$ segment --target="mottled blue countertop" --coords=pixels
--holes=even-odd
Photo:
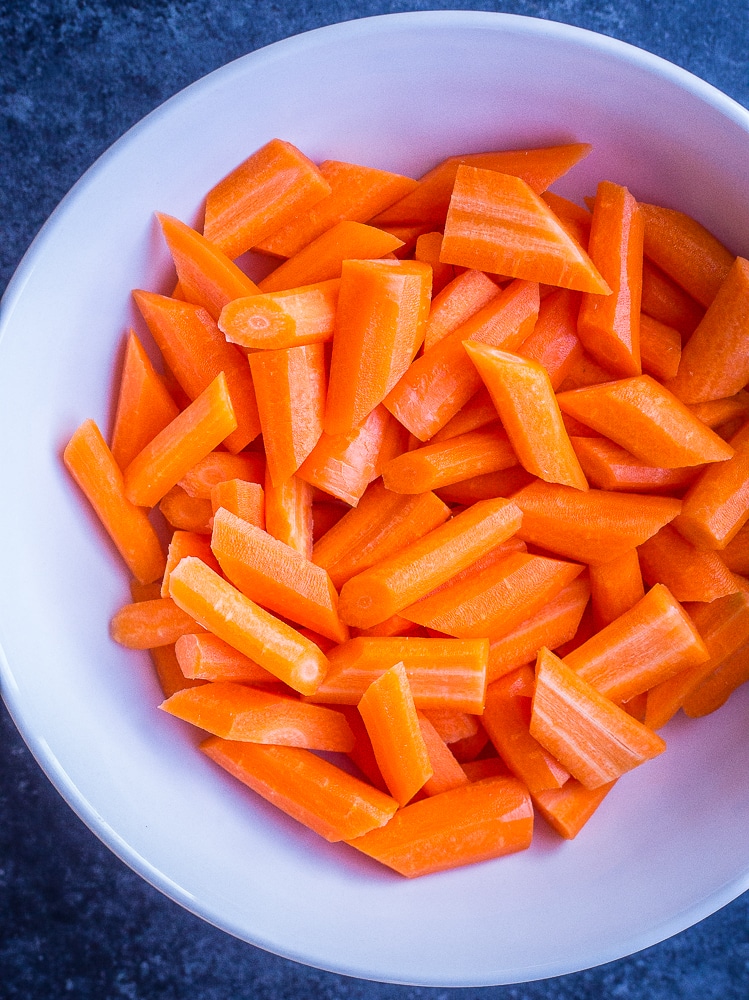
[[[187,913],[131,872],[81,823],[44,777],[0,702],[0,997],[4,1000],[71,997],[81,1000],[188,998],[198,1000],[277,998],[395,1000],[417,997],[495,997],[504,1000],[609,1000],[745,1000],[749,995],[749,895],[745,895],[691,929],[637,955],[587,972],[532,984],[457,991],[381,985],[312,970],[245,945]],[[360,16],[413,10],[476,9],[516,13],[562,21],[606,33],[666,57],[749,106],[749,8],[747,1],[645,0],[566,0],[474,4],[458,2],[361,2],[300,0],[294,4],[245,0],[129,0],[5,0],[0,5],[0,226],[0,292],[47,215],[80,175],[125,130],[175,92],[233,58],[300,31]]]

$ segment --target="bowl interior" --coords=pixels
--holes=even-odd
[[[604,178],[628,185],[636,197],[691,212],[737,253],[749,252],[745,170],[749,146],[749,116],[741,107],[677,68],[613,40],[557,24],[503,15],[445,12],[388,16],[333,26],[282,42],[241,59],[193,85],[135,127],[90,170],[57,210],[24,260],[3,302],[0,350],[0,518],[8,527],[0,586],[0,673],[8,706],[40,763],[75,810],[119,856],[168,895],[230,933],[282,955],[337,972],[385,981],[450,986],[510,983],[575,971],[631,953],[682,929],[732,899],[749,885],[749,851],[740,831],[749,827],[749,771],[741,764],[746,753],[747,692],[740,692],[723,710],[700,722],[673,721],[664,732],[670,752],[624,779],[576,841],[564,844],[539,823],[534,847],[521,855],[411,882],[391,874],[344,846],[331,846],[269,808],[196,752],[193,731],[156,709],[161,698],[146,655],[122,650],[108,639],[108,620],[128,596],[127,574],[61,465],[61,450],[75,427],[89,416],[108,429],[125,330],[141,326],[130,301],[132,287],[166,289],[170,265],[152,217],[155,209],[192,221],[207,188],[273,135],[292,141],[315,159],[346,159],[418,176],[447,154],[589,140],[594,152],[554,189],[579,200]]]

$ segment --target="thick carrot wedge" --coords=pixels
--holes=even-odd
[[[74,433],[64,450],[63,457],[67,469],[89,502],[132,574],[142,583],[149,583],[161,578],[165,565],[165,556],[157,535],[145,513],[127,498],[123,475],[96,424],[88,419]]]
[[[222,310],[217,324],[228,341],[248,349],[277,349],[297,347],[315,343],[323,343],[332,339],[340,282],[338,278],[281,292],[256,294],[230,301]]]
[[[411,804],[400,810],[386,826],[347,842],[353,847],[407,877],[414,877],[495,858],[526,849],[530,845],[533,829],[533,812],[530,797],[523,784],[514,778],[496,777],[469,784]]]
[[[337,594],[325,570],[311,562],[294,549],[255,526],[222,509],[215,514],[211,544],[211,548],[227,578],[249,598],[269,609],[338,642],[348,639],[348,630],[341,624],[337,612]]]
[[[517,456],[504,430],[483,429],[456,436],[445,441],[435,442],[402,454],[385,465],[382,474],[384,484],[387,489],[400,494],[419,494],[464,480],[472,476],[499,471],[517,464]]]
[[[217,737],[209,737],[201,746],[201,750],[219,765],[285,813],[331,842],[358,837],[385,824],[396,813],[397,803],[389,796],[310,751],[296,747],[274,746],[222,740]]]
[[[596,622],[600,628],[609,624],[628,611],[644,597],[644,586],[637,549],[632,549],[609,561],[591,564],[589,568],[591,599]],[[549,643],[543,643],[549,648],[554,649]]]
[[[190,615],[176,605],[169,597],[143,601],[125,605],[116,612],[110,623],[110,632],[112,639],[121,645],[134,649],[147,649],[174,644],[180,636],[195,632],[197,623]]]
[[[461,164],[458,169],[446,221],[441,256],[443,262],[528,280],[599,294],[608,294],[611,290],[581,246],[569,235],[551,210],[522,179],[506,174]]]
[[[645,256],[643,263],[641,308],[643,313],[656,320],[678,330],[682,337],[687,338],[692,334],[704,315],[704,309],[658,267]]]
[[[265,504],[263,487],[258,484],[238,479],[234,479],[219,483],[212,489],[211,498],[212,511],[214,515],[221,508],[254,525],[261,529],[265,529]]]
[[[469,780],[459,763],[428,717],[422,713],[417,713],[418,721],[423,741],[426,747],[432,774],[422,786],[422,792],[428,796],[436,795],[454,788],[467,784]]]
[[[737,579],[730,571],[716,551],[699,551],[677,531],[678,519],[672,524],[666,525],[657,533],[641,545],[638,550],[643,577],[649,585],[661,583],[668,587],[675,598],[680,602],[689,601],[709,602],[736,592],[741,588]]]
[[[169,577],[172,569],[186,556],[194,556],[200,559],[217,572],[220,572],[220,568],[211,550],[209,539],[203,534],[181,530],[176,530],[171,537],[167,554],[167,561],[158,597],[169,598]]]
[[[585,474],[592,486],[602,490],[648,493],[659,493],[680,490],[692,483],[699,475],[704,466],[689,466],[680,468],[668,469],[651,465],[636,457],[607,438],[592,436],[571,436],[571,442]]]
[[[500,292],[499,285],[483,272],[469,269],[458,275],[433,297],[425,330],[424,349],[428,350],[498,296]],[[440,234],[440,247],[442,239]]]
[[[170,714],[223,739],[272,745],[303,747],[307,749],[349,753],[354,747],[354,736],[344,716],[339,712],[316,705],[308,704],[290,696],[273,693],[230,681],[220,681],[185,690],[164,701],[159,707]]]
[[[580,302],[579,294],[563,289],[559,289],[546,296],[540,303],[538,319],[532,332],[523,342],[517,353],[524,357],[537,362],[547,371],[552,387],[556,390],[572,369],[573,365],[582,358],[583,348],[577,333],[577,320]]]
[[[685,714],[692,718],[702,717],[715,711],[723,705],[737,688],[749,680],[749,644],[745,644],[727,657],[685,699],[682,706]]]
[[[213,512],[210,500],[190,496],[178,485],[167,492],[159,504],[159,509],[167,522],[173,529],[187,531],[209,535],[211,531]]]
[[[124,469],[140,450],[176,417],[179,410],[153,366],[134,332],[130,330],[128,335],[111,440],[112,454],[120,469]]]
[[[587,788],[598,788],[609,783],[628,771],[663,752],[666,745],[659,736],[633,718],[579,676],[549,650],[541,649],[536,668],[536,682],[530,725],[530,733],[566,767],[571,774]]]
[[[550,789],[539,792],[532,796],[534,807],[553,828],[559,834],[566,839],[574,839],[596,811],[606,796],[614,786],[615,781],[604,784],[594,789],[588,789],[574,778],[570,778],[561,789]]]
[[[414,259],[429,264],[432,269],[432,290],[434,296],[455,278],[455,270],[452,265],[442,263],[439,259],[442,241],[442,232],[429,232],[420,234],[417,238],[414,250]]]
[[[318,687],[328,668],[328,661],[318,646],[291,627],[262,609],[196,558],[185,558],[172,572],[170,579],[170,592],[175,603],[206,628],[301,693],[310,695]]]
[[[274,138],[244,161],[208,192],[206,199],[204,238],[217,245],[232,260],[269,237],[271,233],[330,194],[331,188],[316,166],[293,145]]]
[[[291,477],[277,487],[273,486],[268,474],[265,485],[265,530],[274,537],[290,546],[307,558],[311,558],[313,541],[312,500],[313,486],[296,476]]]
[[[640,313],[640,356],[643,371],[662,381],[674,378],[678,371],[681,357],[682,344],[680,331],[642,313]]]
[[[260,426],[252,381],[246,360],[239,349],[227,343],[211,315],[201,307],[137,289],[133,295],[155,341],[165,359],[167,365],[190,400],[195,400],[220,373],[224,373],[237,420],[237,429],[227,436],[226,447],[236,454],[259,435]]]
[[[194,465],[179,482],[179,486],[191,497],[210,500],[215,486],[223,482],[236,479],[259,484],[263,483],[266,462],[262,453],[246,452],[236,455],[220,451],[213,451]]]
[[[186,678],[196,678],[208,681],[232,681],[259,684],[278,683],[277,678],[252,660],[213,634],[207,632],[185,634],[179,637],[174,646],[175,653],[179,667]]]

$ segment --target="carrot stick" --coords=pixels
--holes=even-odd
[[[409,621],[396,613],[378,624],[367,629],[351,628],[351,634],[355,637],[380,638],[405,637],[419,635],[424,635],[424,630],[417,624]]]
[[[521,178],[462,164],[458,169],[446,221],[441,258],[445,262],[498,274],[599,294],[606,294],[611,290],[584,250],[567,232],[550,209]]]
[[[383,560],[348,580],[341,589],[339,611],[342,620],[348,624],[365,628],[384,620],[416,601],[475,561],[484,550],[505,540],[514,534],[520,524],[520,514],[512,502],[502,499],[478,503],[404,548],[397,554]]]
[[[685,698],[682,706],[685,714],[691,718],[698,718],[714,712],[723,705],[737,688],[749,680],[749,644],[745,644],[728,656]]]
[[[419,494],[458,482],[471,476],[498,471],[517,464],[517,456],[503,430],[482,429],[453,437],[448,440],[429,444],[405,453],[390,461],[383,469],[383,483],[387,489],[400,494]]]
[[[142,583],[134,578],[130,580],[129,586],[131,597],[133,602],[155,599],[161,597],[161,581],[155,581],[147,583]]]
[[[239,452],[259,434],[260,426],[252,381],[246,360],[238,348],[226,343],[225,338],[208,312],[201,307],[145,291],[135,289],[133,296],[167,365],[190,400],[195,400],[222,371],[225,376],[229,393],[237,418],[237,430],[228,436],[226,447],[234,453]]]
[[[577,321],[580,299],[579,294],[560,288],[547,296],[540,303],[538,319],[532,332],[523,342],[516,353],[526,358],[538,362],[547,371],[552,387],[556,390],[565,379],[575,363],[582,357],[583,349],[577,333]]]
[[[543,191],[541,195],[542,200],[547,204],[567,231],[583,248],[587,250],[590,236],[592,213],[587,209],[551,191]]]
[[[180,636],[195,632],[197,623],[190,615],[176,605],[172,599],[167,597],[133,603],[125,605],[116,612],[110,623],[110,635],[115,642],[132,649],[147,649],[174,644]]]
[[[220,572],[220,568],[211,550],[209,539],[203,534],[181,530],[176,530],[170,540],[167,555],[167,561],[158,597],[169,598],[169,578],[172,570],[185,556],[194,556],[200,559],[217,572]]]
[[[692,334],[704,315],[704,309],[658,267],[645,256],[643,263],[641,308],[643,313],[656,320],[678,330],[682,337],[687,338]]]
[[[461,766],[471,782],[479,781],[489,778],[504,776],[509,776],[510,772],[502,760],[498,755],[493,757],[481,758],[462,762]]]
[[[179,637],[174,646],[175,653],[179,667],[186,678],[210,681],[233,681],[259,684],[278,683],[277,678],[252,660],[216,636],[206,632],[185,634]]]
[[[65,448],[63,458],[67,469],[93,508],[101,523],[133,575],[143,584],[160,579],[165,565],[165,557],[159,540],[144,511],[135,506],[127,497],[122,473],[98,428],[92,420],[86,420],[74,433]]]
[[[422,713],[417,713],[418,722],[432,771],[432,775],[427,780],[422,787],[422,792],[428,796],[439,794],[468,783],[468,778],[460,765],[428,717]]]
[[[574,778],[570,778],[561,789],[552,789],[544,790],[532,796],[534,807],[561,837],[573,840],[592,816],[616,782],[614,781],[601,785],[594,789],[588,789]]]
[[[595,618],[599,628],[606,626],[628,611],[644,597],[643,579],[637,549],[632,549],[609,561],[592,564],[589,569],[591,597]],[[549,648],[554,649],[549,643],[542,643]]]
[[[265,529],[264,502],[264,490],[259,484],[236,479],[218,483],[212,490],[211,503],[214,516],[221,507],[242,519],[261,529]]]
[[[745,524],[733,537],[720,554],[728,568],[734,573],[744,576],[749,575],[749,525]]]
[[[496,408],[485,386],[478,390],[446,424],[435,434],[430,439],[430,444],[446,441],[457,436],[481,429],[489,429],[488,425],[495,425],[490,429],[494,430],[500,427]]]
[[[339,278],[284,291],[238,297],[224,306],[218,320],[219,327],[228,341],[248,349],[273,349],[292,348],[332,340],[340,282]]]
[[[217,245],[227,256],[233,259],[265,240],[276,230],[330,194],[331,188],[316,166],[294,146],[287,142],[273,139],[240,164],[208,192],[206,199],[204,238]]]
[[[265,461],[262,453],[246,452],[236,455],[227,452],[213,451],[194,465],[180,481],[179,486],[191,497],[210,500],[214,487],[220,483],[236,479],[252,483],[262,483],[265,471]]]
[[[485,272],[469,269],[458,275],[433,297],[425,331],[424,346],[425,351],[430,349],[446,336],[464,323],[500,294],[500,288]],[[441,263],[442,267],[453,267]],[[443,238],[440,233],[440,245]]]
[[[722,428],[724,424],[738,420],[743,424],[749,417],[749,393],[741,389],[737,394],[723,399],[708,401],[703,403],[689,404],[689,408],[693,414],[713,429]]]
[[[193,679],[185,677],[182,672],[175,653],[175,645],[167,645],[151,648],[149,652],[163,696],[169,698],[178,691],[193,687],[204,685],[206,681],[199,679]]]
[[[499,472],[485,474],[473,477],[447,487],[441,488],[436,492],[439,497],[447,503],[459,504],[468,506],[481,500],[492,499],[498,497],[510,497],[536,479],[519,465]]]
[[[389,796],[306,749],[296,747],[274,746],[221,740],[217,737],[209,737],[201,746],[201,750],[219,765],[285,813],[331,842],[354,838],[388,822],[397,809],[397,803]]]
[[[175,603],[211,632],[248,656],[295,690],[311,695],[320,683],[328,667],[327,659],[317,645],[261,608],[200,561],[192,557],[184,559],[172,572],[170,579],[170,592]]]
[[[569,367],[565,377],[557,387],[558,391],[562,392],[585,387],[611,381],[613,377],[610,371],[599,364],[583,351],[582,355],[576,353]]]
[[[444,709],[433,709],[420,712],[419,714],[428,720],[431,726],[443,742],[448,745],[475,736],[481,727],[478,717],[467,713]]]
[[[306,558],[311,558],[313,541],[312,504],[312,485],[294,475],[277,487],[273,485],[268,475],[265,485],[265,529],[269,534],[293,548]]]
[[[650,465],[606,438],[594,436],[571,436],[571,442],[585,474],[592,486],[602,490],[654,493],[679,490],[691,484],[698,477],[704,466],[692,466],[670,469]]]
[[[417,238],[414,250],[414,259],[429,264],[432,269],[432,286],[434,296],[455,278],[455,270],[452,265],[442,263],[439,259],[442,241],[442,232],[428,232],[420,234]]]
[[[213,511],[210,500],[199,498],[191,497],[178,485],[167,492],[159,504],[159,509],[170,526],[175,529],[210,535],[212,524]]]
[[[681,335],[678,330],[641,313],[640,318],[640,354],[643,371],[661,381],[674,378],[678,370],[681,356]]]
[[[638,548],[639,558],[644,579],[648,584],[663,583],[680,602],[691,601],[709,602],[736,592],[741,586],[716,551],[699,551],[676,530],[679,519],[672,525],[666,525]]]

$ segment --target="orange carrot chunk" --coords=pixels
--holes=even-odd
[[[498,471],[517,464],[517,456],[506,434],[500,429],[482,429],[453,437],[445,441],[435,442],[402,454],[385,465],[382,475],[386,489],[403,494],[420,494],[459,482],[472,476]]]
[[[421,234],[417,237],[414,252],[414,259],[429,264],[432,269],[432,288],[434,296],[455,278],[455,270],[452,265],[442,263],[439,259],[442,241],[442,232],[428,232]]]
[[[196,632],[197,623],[190,614],[179,608],[170,597],[147,600],[125,605],[116,612],[110,623],[110,635],[115,642],[132,649],[147,649],[174,644],[180,636]]]
[[[540,303],[538,319],[533,330],[518,349],[517,353],[542,365],[547,372],[553,388],[557,389],[583,354],[583,348],[577,333],[577,320],[580,303],[580,295],[562,288],[546,296]]]
[[[256,483],[233,479],[216,484],[213,488],[211,494],[211,505],[214,516],[221,507],[261,529],[265,528],[264,494],[263,487]]]
[[[428,796],[436,795],[454,788],[467,784],[469,779],[443,739],[427,716],[417,711],[417,716],[422,737],[426,746],[432,772],[432,776],[428,779],[422,787],[422,792]]]
[[[167,561],[161,585],[159,597],[169,598],[169,577],[172,569],[186,556],[194,556],[200,559],[217,572],[220,572],[220,568],[211,550],[209,540],[204,534],[181,530],[176,530],[171,537],[167,554]]]
[[[729,655],[684,699],[682,706],[685,714],[691,718],[702,717],[715,711],[723,705],[737,688],[749,680],[749,644],[745,644]]]
[[[253,483],[262,483],[265,469],[265,459],[261,453],[246,452],[236,455],[221,451],[213,451],[195,464],[180,481],[179,485],[190,497],[210,500],[214,486],[226,481],[237,479]]]
[[[177,484],[166,493],[159,503],[159,510],[169,525],[174,529],[209,535],[211,531],[213,511],[210,500],[190,496]]]
[[[206,681],[199,679],[193,679],[185,677],[181,670],[175,654],[175,645],[167,645],[151,648],[149,652],[163,696],[168,698],[178,691],[193,687],[204,685]]]
[[[207,632],[198,634],[190,633],[180,636],[176,642],[174,648],[179,667],[186,678],[210,681],[233,681],[259,684],[278,683],[277,678],[252,660],[213,634]]]
[[[643,371],[661,381],[672,379],[677,374],[680,363],[682,347],[681,335],[678,330],[646,315],[641,312],[640,317],[640,352]]]
[[[589,570],[591,598],[596,622],[602,628],[618,618],[641,600],[644,595],[643,579],[637,549],[632,549],[609,561],[591,564]],[[543,643],[549,648],[555,648],[548,643]]]
[[[651,465],[635,456],[607,438],[592,436],[573,436],[569,438],[585,474],[591,484],[600,490],[648,493],[660,493],[680,490],[692,483],[697,478],[704,466],[700,465],[669,469]],[[572,419],[564,415],[566,421]]]
[[[236,298],[225,305],[217,323],[228,341],[248,349],[277,349],[297,347],[315,343],[323,343],[332,340],[340,282],[339,278],[281,292],[258,294]]]
[[[313,541],[312,500],[313,489],[311,485],[298,477],[293,476],[275,488],[272,483],[268,474],[265,484],[265,529],[274,537],[290,546],[307,558],[311,557]]]
[[[677,531],[678,520],[673,524],[667,525],[640,546],[638,550],[643,577],[649,585],[661,583],[668,587],[675,598],[680,602],[689,601],[709,602],[736,592],[741,589],[738,581],[730,571],[716,551],[699,551]]]
[[[615,780],[592,789],[588,789],[574,778],[570,778],[561,789],[548,789],[532,795],[533,803],[535,808],[560,836],[566,839],[574,839],[593,815],[615,784]]]
[[[457,276],[433,297],[425,330],[424,349],[428,350],[461,325],[501,293],[497,283],[482,271],[468,269]],[[443,238],[440,233],[440,247]]]
[[[683,338],[687,338],[693,333],[704,314],[704,309],[646,256],[643,261],[641,310],[643,314],[679,331]]]

